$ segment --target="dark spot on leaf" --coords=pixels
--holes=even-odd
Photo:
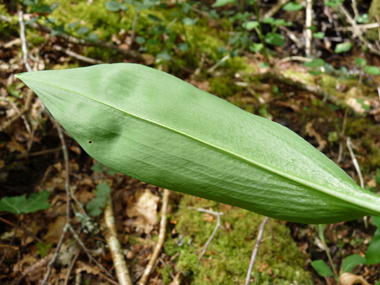
[[[92,144],[93,142],[94,141],[90,140],[89,139],[88,144]]]

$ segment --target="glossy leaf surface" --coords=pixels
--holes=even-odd
[[[154,185],[237,206],[271,217],[295,222],[310,223],[330,223],[358,218],[367,214],[380,215],[379,196],[362,189],[343,171],[333,162],[292,131],[272,121],[250,114],[227,102],[194,87],[166,73],[137,64],[112,64],[65,70],[33,72],[18,75],[43,101],[52,114],[92,157],[113,169]]]

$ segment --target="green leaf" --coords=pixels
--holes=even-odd
[[[333,274],[331,270],[325,262],[326,261],[320,260],[316,260],[311,263],[312,266],[320,276],[324,277],[328,277],[333,276]]]
[[[186,17],[182,19],[182,22],[186,25],[191,26],[195,25],[198,19],[196,18],[192,18]]]
[[[269,44],[271,44],[275,46],[282,46],[285,42],[285,41],[284,37],[280,34],[270,32],[272,33],[267,33],[265,36],[265,42]]]
[[[47,200],[51,194],[47,191],[43,191],[39,193],[32,193],[28,199],[25,194],[20,196],[9,197],[5,197],[0,200],[0,212],[5,211],[16,214],[37,212],[36,211],[47,209],[50,205]]]
[[[355,58],[355,65],[362,67],[367,65],[367,61],[365,59],[361,58]]]
[[[85,40],[89,41],[94,42],[98,40],[98,38],[97,34],[91,33],[89,35],[85,37]]]
[[[115,1],[109,1],[105,2],[105,7],[110,11],[116,12],[120,10],[121,8],[121,4],[119,2]]]
[[[364,66],[363,70],[367,73],[373,75],[380,75],[380,71],[378,67],[376,66],[371,66],[365,65],[367,66]]]
[[[110,168],[150,184],[236,206],[278,219],[303,223],[331,223],[358,218],[365,215],[380,215],[379,196],[358,186],[342,169],[298,135],[277,123],[249,113],[223,100],[196,88],[166,73],[142,65],[121,63],[97,65],[81,68],[23,73],[17,76],[35,91],[53,115],[78,142],[89,155]]]
[[[303,8],[304,7],[300,4],[296,2],[290,2],[286,4],[283,8],[283,10],[288,11],[297,11]]]
[[[309,70],[308,73],[314,76],[318,76],[322,74],[322,71],[320,70]]]
[[[275,21],[276,20],[272,17],[267,17],[263,19],[262,18],[262,23],[266,24],[270,24],[272,25]]]
[[[351,271],[356,265],[361,264],[366,264],[366,259],[360,255],[356,254],[355,255],[351,255],[345,258],[342,265],[342,271],[345,272],[351,272]]]
[[[145,38],[141,37],[142,36],[137,36],[136,38],[136,42],[141,45],[145,43],[146,42]]]
[[[372,216],[373,223],[377,226],[376,227],[380,228],[380,217]]]
[[[229,3],[236,4],[236,0],[218,0],[211,6],[214,8],[223,6],[229,4]]]
[[[87,27],[81,27],[76,31],[79,35],[83,35],[89,32],[89,28]]]
[[[96,162],[95,164],[91,166],[91,170],[95,172],[103,172],[105,170],[105,166],[101,163],[100,162]]]
[[[380,263],[380,228],[378,228],[375,232],[375,233],[368,247],[365,258],[366,258],[366,264],[369,265]]]
[[[314,38],[321,39],[323,39],[325,35],[323,32],[315,32],[317,33],[313,33]]]
[[[351,50],[352,46],[351,42],[347,41],[348,42],[341,43],[336,45],[334,52],[336,53],[349,52],[347,51]]]
[[[96,197],[89,202],[86,207],[92,216],[98,216],[102,212],[101,208],[102,209],[106,206],[107,200],[109,197],[111,190],[108,184],[106,183],[102,183],[97,185],[96,189],[94,192],[96,196]]]
[[[246,30],[251,30],[259,26],[257,25],[260,24],[256,21],[247,21],[249,22],[245,22],[242,24],[243,28],[248,29]]]
[[[325,61],[324,60],[319,58],[316,58],[311,61],[312,62],[307,62],[303,63],[304,66],[313,68],[320,67],[324,66],[325,65]]]

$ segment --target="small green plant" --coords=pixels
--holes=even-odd
[[[32,213],[40,210],[44,210],[50,207],[50,205],[47,201],[51,193],[47,191],[43,191],[39,193],[32,193],[27,199],[26,194],[19,196],[9,197],[5,197],[0,200],[0,211],[6,211],[15,214],[23,214]]]
[[[353,270],[356,265],[363,264],[371,265],[373,264],[380,263],[380,218],[373,216],[372,218],[375,225],[377,229],[368,247],[365,257],[357,254],[350,255],[345,258],[342,264],[341,271],[340,275],[338,274],[333,263],[327,246],[325,240],[323,233],[325,227],[321,225],[318,225],[318,231],[320,239],[324,247],[330,263],[331,267],[328,266],[324,260],[316,260],[312,262],[312,266],[320,276],[325,277],[333,277],[338,281],[341,274],[350,272]]]
[[[107,200],[109,199],[111,190],[108,184],[106,183],[100,183],[102,184],[98,184],[94,193],[95,193],[96,197],[89,202],[86,207],[92,216],[97,216],[101,214],[102,213],[102,209],[106,206]]]

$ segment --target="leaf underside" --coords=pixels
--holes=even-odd
[[[25,73],[18,75],[42,100],[53,115],[92,157],[111,168],[148,183],[169,189],[244,208],[271,217],[294,222],[311,223],[330,223],[353,219],[369,214],[380,216],[379,196],[362,189],[342,170],[333,162],[296,134],[281,125],[244,111],[227,102],[194,87],[166,73],[137,64],[105,64],[88,67],[65,70]]]

